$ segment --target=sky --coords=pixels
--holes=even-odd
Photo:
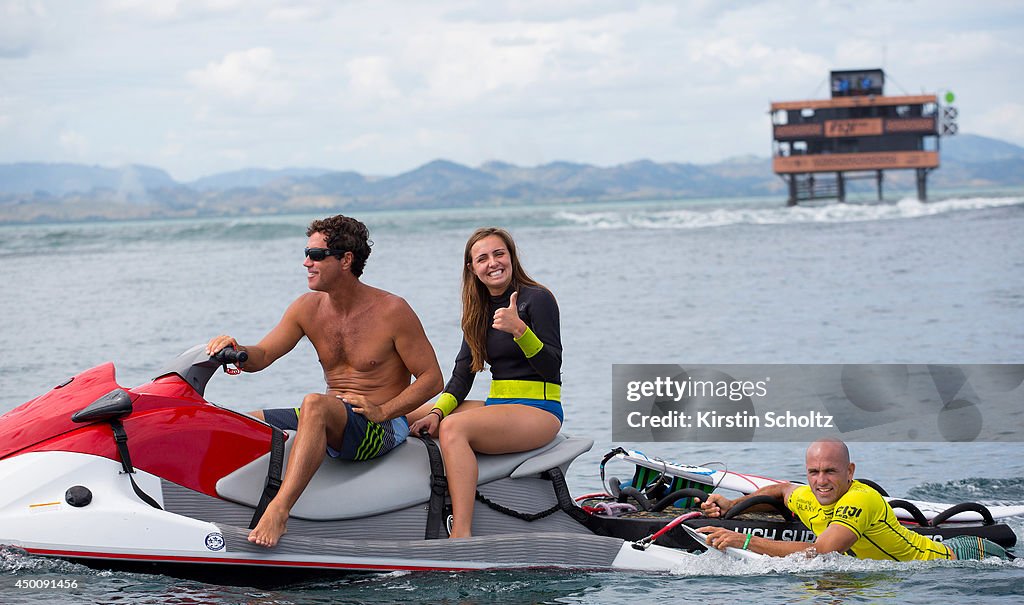
[[[241,168],[315,167],[391,176],[440,158],[475,167],[492,159],[529,167],[559,160],[609,166],[640,160],[705,164],[740,156],[771,154],[770,102],[827,98],[829,69],[885,68],[887,94],[954,93],[960,131],[1024,143],[1024,1],[871,0],[673,1],[548,0],[435,1],[253,0],[0,0],[0,162],[68,162],[107,166],[142,164],[163,168],[181,182]]]

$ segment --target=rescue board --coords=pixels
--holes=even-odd
[[[723,554],[735,559],[747,561],[755,561],[764,558],[764,555],[747,550],[740,549],[732,547],[727,547]],[[709,551],[713,551],[722,553],[722,551],[709,545],[707,541],[708,536],[690,527],[684,523],[679,525],[684,529],[686,533],[692,537],[697,544]]]
[[[642,467],[661,472],[669,476],[682,478],[718,488],[749,494],[762,487],[788,482],[763,476],[676,463],[657,458],[650,457],[636,450],[623,450],[614,457]],[[934,502],[887,497],[887,501],[900,500],[915,505],[929,521],[956,504],[950,503]],[[1024,505],[985,505],[994,520],[1024,515]],[[977,522],[983,520],[983,515],[974,511],[963,511],[952,516],[944,522]],[[902,520],[913,520],[912,513],[902,508],[895,507],[896,516]]]

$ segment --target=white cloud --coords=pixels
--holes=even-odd
[[[929,69],[934,67],[938,58],[949,69],[964,65],[976,65],[980,62],[991,61],[1004,52],[1019,52],[1017,45],[1007,47],[994,36],[992,32],[968,31],[938,36],[920,41],[908,42],[899,42],[897,48],[906,58],[908,65],[920,69]]]
[[[288,104],[293,96],[292,87],[284,70],[278,63],[272,50],[267,48],[253,48],[248,50],[229,53],[220,62],[211,62],[202,69],[189,71],[186,76],[186,80],[202,93],[204,99],[214,103],[227,102],[236,107],[240,104],[253,105],[257,108],[278,108]]]
[[[443,105],[459,105],[474,102],[487,93],[503,88],[520,89],[540,79],[545,58],[550,51],[549,41],[539,40],[529,45],[509,45],[501,43],[501,32],[460,25],[449,25],[448,29],[420,33],[409,40],[405,57],[413,70],[421,74],[425,81],[425,93],[436,103]]]
[[[13,99],[7,96],[0,96],[0,130],[5,129],[12,123],[12,112],[16,111]]]
[[[335,144],[330,144],[325,147],[325,151],[332,152],[351,153],[385,146],[387,141],[386,137],[380,133],[372,132],[362,134],[353,138],[344,140]]]
[[[85,136],[78,132],[73,130],[64,130],[58,134],[58,141],[59,147],[64,154],[71,157],[80,158],[88,157],[86,156],[89,146]]]
[[[217,151],[217,155],[234,163],[239,164],[246,162],[251,161],[251,157],[247,149],[231,148],[222,148]]]
[[[103,5],[106,11],[116,15],[125,15],[155,22],[166,22],[189,18],[228,13],[239,9],[245,5],[245,0],[105,0]]]
[[[185,177],[248,165],[277,165],[303,157],[315,165],[380,174],[396,173],[441,156],[474,165],[492,158],[526,165],[558,159],[609,165],[642,158],[703,163],[735,155],[770,153],[769,101],[825,97],[829,69],[883,66],[890,75],[890,93],[955,90],[962,132],[978,132],[1024,144],[1018,100],[1024,97],[1018,73],[1024,61],[1024,4],[998,1],[975,7],[947,0],[777,1],[649,0],[627,3],[616,0],[499,0],[479,4],[468,0],[349,2],[322,0],[106,0],[94,4],[51,0],[0,0],[0,54],[17,55],[17,61],[2,60],[3,93],[14,100],[0,103],[5,160],[69,158],[57,135],[66,130],[65,144],[89,162],[115,157],[157,164]]]
[[[180,16],[181,4],[180,0],[106,0],[103,7],[110,12],[138,16],[148,20],[161,21],[178,18]]]
[[[991,108],[976,116],[961,115],[959,120],[960,132],[968,132],[1020,143],[1024,142],[1024,104],[1018,103],[1005,102]]]
[[[591,20],[607,15],[632,12],[636,7],[618,0],[561,0],[555,3],[548,0],[494,0],[487,2],[460,4],[447,12],[446,19],[454,21],[462,21],[480,23],[505,23],[509,22],[538,23],[554,23],[581,20]]]
[[[330,16],[330,3],[326,4],[318,2],[303,2],[287,1],[276,4],[269,9],[266,17],[267,21],[275,23],[299,23],[325,19]]]
[[[0,3],[0,59],[24,58],[30,55],[41,42],[43,31],[43,25],[47,17],[47,12],[43,4],[37,0],[8,0]]]
[[[356,103],[372,103],[377,101],[392,100],[400,96],[400,92],[391,75],[391,61],[388,57],[374,56],[353,58],[345,65],[348,76],[348,88],[346,92]]]

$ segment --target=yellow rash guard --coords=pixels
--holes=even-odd
[[[902,526],[898,520],[893,510],[877,491],[857,481],[853,481],[849,491],[831,506],[822,506],[815,498],[810,487],[805,485],[797,488],[786,502],[788,508],[796,514],[804,524],[819,536],[830,524],[841,524],[855,533],[858,539],[847,553],[858,558],[901,561],[943,559],[952,559],[950,551],[943,545]]]

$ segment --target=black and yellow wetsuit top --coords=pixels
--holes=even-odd
[[[902,526],[891,507],[875,489],[857,481],[853,481],[849,491],[831,506],[822,506],[815,498],[810,487],[805,485],[799,487],[791,495],[786,504],[815,535],[820,535],[830,524],[841,524],[855,533],[858,539],[847,553],[858,558],[899,561],[945,559],[952,559],[949,549],[941,544]]]
[[[487,360],[492,376],[489,399],[531,399],[560,403],[560,384],[561,350],[559,312],[554,296],[542,287],[512,285],[503,295],[490,297],[489,312],[492,317],[496,309],[508,307],[512,292],[517,291],[517,311],[528,328],[521,338],[515,339],[511,334],[489,327],[486,334]],[[451,377],[435,406],[446,415],[467,397],[473,384],[475,373],[471,371],[472,353],[464,338]]]

